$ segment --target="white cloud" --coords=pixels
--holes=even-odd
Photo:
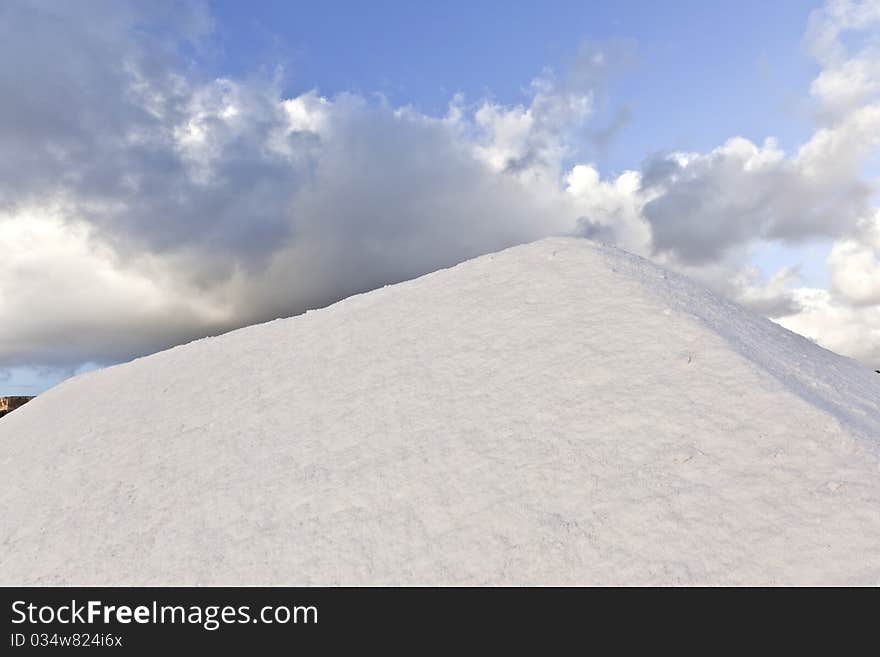
[[[565,177],[565,190],[580,210],[576,232],[582,236],[615,243],[632,252],[648,256],[651,248],[651,228],[642,216],[644,204],[649,197],[641,193],[641,175],[634,171],[626,171],[613,180],[602,181],[596,167],[586,164],[578,164],[573,167]]]
[[[194,289],[180,287],[179,281],[169,279],[162,265],[146,254],[127,264],[122,263],[114,250],[95,236],[93,229],[86,223],[72,222],[46,207],[37,212],[23,211],[12,216],[0,214],[0,242],[6,246],[0,267],[0,361],[6,366],[41,364],[72,368],[98,355],[103,362],[123,359],[200,336],[204,331],[229,326],[225,308],[213,305]]]
[[[812,83],[811,92],[821,104],[823,111],[833,116],[844,115],[862,106],[880,92],[880,54],[875,48],[861,56],[844,62],[832,68],[823,71]]]
[[[711,262],[721,257],[730,248],[759,239],[776,239],[796,243],[819,236],[836,237],[849,234],[870,209],[871,185],[859,178],[860,167],[880,143],[880,105],[861,108],[835,127],[821,129],[791,157],[786,157],[771,138],[759,146],[743,138],[734,138],[706,154],[689,154],[685,157],[659,157],[648,162],[643,175],[643,186],[655,196],[646,204],[644,212],[653,229],[655,250],[668,252],[689,263]]]
[[[827,290],[803,288],[795,291],[796,298],[801,310],[797,314],[779,319],[779,323],[789,329],[812,339],[826,348],[855,358],[880,369],[880,306],[856,307],[837,300]]]
[[[880,305],[880,211],[877,211],[871,221],[866,221],[858,234],[835,243],[828,259],[828,264],[834,293],[842,300],[856,306],[867,306]]]

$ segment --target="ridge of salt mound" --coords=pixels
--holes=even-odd
[[[420,278],[344,300],[323,310],[234,331],[66,381],[0,421],[0,507],[5,509],[0,538],[0,584],[880,584],[880,378],[869,369],[825,350],[643,259],[585,240],[554,238],[488,255]]]

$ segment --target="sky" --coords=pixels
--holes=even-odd
[[[291,95],[317,88],[327,96],[351,90],[362,94],[382,93],[395,105],[409,104],[428,114],[443,114],[453,93],[463,93],[472,100],[487,97],[508,105],[526,101],[528,82],[546,67],[564,68],[585,44],[594,43],[616,54],[615,76],[607,81],[613,92],[592,128],[597,132],[612,125],[623,107],[635,115],[657,117],[653,122],[630,122],[611,150],[597,154],[611,170],[637,166],[648,152],[673,148],[708,149],[717,144],[718,135],[736,134],[762,140],[770,130],[784,142],[795,143],[809,134],[810,125],[799,104],[816,68],[800,49],[806,17],[817,2],[791,1],[777,3],[680,1],[664,7],[652,2],[561,2],[327,3],[308,7],[300,3],[278,2],[261,3],[257,12],[237,1],[212,4],[224,43],[215,53],[214,72],[248,74],[255,60],[270,70],[281,58],[287,63],[284,92]],[[700,103],[682,102],[697,95]]]
[[[36,394],[69,376],[254,323],[291,315],[512,245],[552,235],[577,235],[609,242],[694,277],[710,288],[838,352],[880,369],[880,0],[816,2],[323,2],[163,2],[8,0],[0,5],[0,235],[0,394]]]

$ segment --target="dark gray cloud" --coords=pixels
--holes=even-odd
[[[880,121],[870,120],[868,126],[844,124],[838,128],[834,141],[830,143],[820,134],[793,158],[786,157],[771,141],[759,147],[744,139],[735,139],[707,154],[684,155],[678,154],[653,156],[643,167],[642,192],[651,197],[644,207],[644,216],[651,223],[655,251],[672,253],[686,263],[701,264],[718,260],[730,248],[759,239],[777,239],[796,243],[817,237],[839,237],[849,234],[870,209],[872,187],[859,179],[856,162],[860,161],[859,153],[871,139],[865,130],[880,128]]]
[[[159,4],[93,3],[87,12],[73,3],[11,1],[0,8],[0,88],[12,90],[0,106],[0,198],[7,209],[54,199],[69,212],[99,227],[120,247],[163,251],[197,243],[207,251],[226,254],[234,264],[257,264],[279,243],[290,237],[286,211],[301,173],[287,159],[263,149],[268,136],[282,121],[270,84],[236,83],[238,110],[248,118],[239,122],[220,122],[213,113],[226,101],[224,85],[201,79],[196,68],[179,54],[181,46],[198,38],[203,20],[198,5],[186,4],[171,10]],[[202,179],[194,175],[187,153],[181,147],[181,134],[195,122],[209,134],[210,164]]]

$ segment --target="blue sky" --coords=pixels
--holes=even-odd
[[[759,141],[774,135],[785,149],[794,147],[809,135],[811,128],[804,97],[817,67],[803,52],[802,42],[808,14],[821,3],[790,0],[779,2],[680,1],[664,3],[637,1],[599,2],[383,2],[300,3],[279,1],[252,3],[229,1],[211,3],[217,34],[204,60],[217,75],[247,75],[284,65],[285,92],[292,95],[314,88],[329,96],[342,92],[383,93],[394,105],[411,104],[425,113],[441,115],[455,92],[476,100],[488,95],[505,104],[523,102],[527,83],[545,67],[564,68],[585,41],[621,51],[621,63],[609,81],[608,97],[597,122],[609,124],[623,105],[631,108],[631,119],[605,154],[597,153],[597,160],[611,171],[637,166],[648,152],[659,150],[708,150],[733,134]]]
[[[678,270],[836,351],[880,365],[880,218],[875,200],[880,161],[880,78],[880,0],[748,2],[282,2],[200,2],[90,1],[90,12],[45,0],[11,0],[0,8],[0,123],[0,238],[12,245],[0,265],[0,394],[35,394],[71,375],[244,325],[294,313],[509,245],[557,233],[598,237]],[[601,67],[588,57],[601,52]]]

